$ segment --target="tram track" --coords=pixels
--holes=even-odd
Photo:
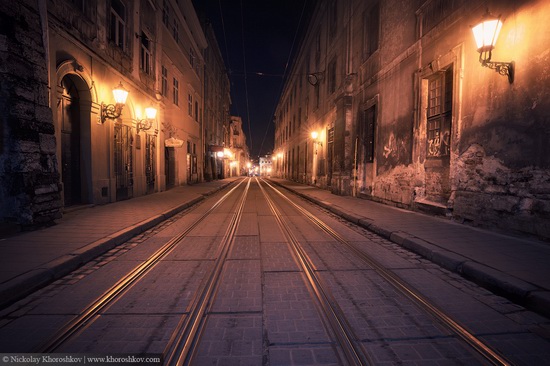
[[[512,363],[482,340],[472,333],[424,296],[419,291],[403,280],[396,274],[385,267],[374,258],[355,246],[315,215],[293,201],[275,187],[268,182],[263,180],[266,185],[286,202],[292,206],[318,228],[343,245],[366,264],[374,269],[374,271],[393,287],[406,297],[418,307],[438,321],[443,326],[454,334],[485,360],[491,364],[496,365],[512,365]],[[292,237],[293,246],[299,246],[298,241]],[[287,224],[285,230],[291,232]],[[277,221],[284,221],[281,217]],[[304,253],[304,259],[308,255]],[[295,235],[289,234],[290,238]]]
[[[367,354],[356,340],[357,338],[354,334],[343,313],[330,293],[322,283],[315,270],[312,261],[302,247],[278,208],[257,179],[257,181],[267,202],[280,228],[292,249],[301,267],[309,285],[316,298],[319,305],[325,317],[327,323],[338,345],[337,349],[340,353],[340,357],[345,360],[347,365],[364,365],[373,364],[368,358]]]
[[[211,308],[219,283],[225,261],[233,243],[238,226],[241,219],[250,184],[249,178],[246,188],[239,201],[236,212],[234,214],[218,249],[214,266],[211,272],[204,282],[199,293],[197,293],[188,312],[188,316],[183,317],[174,331],[163,354],[164,365],[177,365],[190,364],[197,348],[202,333],[205,327],[209,310]]]
[[[148,273],[164,258],[173,251],[176,246],[194,229],[197,227],[225,201],[245,181],[242,180],[232,188],[213,204],[209,209],[195,220],[183,231],[169,240],[144,261],[131,270],[106,291],[104,292],[86,307],[79,315],[74,317],[57,330],[58,331],[46,341],[41,344],[34,352],[41,353],[51,353],[57,351],[60,347],[77,334],[92,324],[99,314],[115,302],[129,289]]]
[[[107,340],[124,333],[126,322],[138,324],[137,329],[156,333],[153,337],[136,339],[136,350],[158,352],[166,365],[206,364],[215,359],[237,360],[239,356],[253,356],[257,364],[278,364],[282,352],[310,352],[325,356],[324,362],[346,365],[375,365],[382,354],[394,363],[410,359],[393,351],[404,344],[430,344],[442,354],[439,360],[453,360],[458,363],[478,362],[482,364],[507,365],[512,363],[483,340],[494,334],[481,332],[483,339],[467,329],[468,320],[456,321],[429,298],[409,283],[392,268],[420,272],[424,268],[404,266],[386,268],[370,250],[353,230],[344,228],[263,179],[247,178],[232,187],[210,206],[205,206],[158,236],[151,236],[147,245],[118,259],[125,269],[110,272],[118,277],[101,286],[100,297],[92,293],[74,310],[52,310],[51,305],[60,301],[45,301],[48,306],[29,312],[30,316],[56,320],[53,316],[65,316],[63,325],[44,341],[40,338],[40,347],[30,348],[37,353],[65,352],[69,350],[88,351],[104,348],[115,349]],[[232,354],[232,339],[213,339],[223,330],[236,335],[245,329],[256,335],[246,343],[249,353]],[[379,315],[403,328],[379,328]],[[450,349],[455,347],[465,355],[457,357]],[[243,341],[235,337],[236,347],[243,347]],[[232,300],[236,294],[243,296],[242,302]],[[360,237],[378,242],[363,232]],[[392,316],[401,318],[394,322]]]

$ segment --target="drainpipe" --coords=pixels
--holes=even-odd
[[[39,12],[42,31],[42,38],[45,58],[47,70],[47,78],[48,100],[48,107],[52,108],[51,107],[51,71],[50,67],[49,46],[49,32],[48,28],[47,5],[47,1],[37,0]]]

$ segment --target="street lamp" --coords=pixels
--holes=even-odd
[[[503,62],[491,61],[492,51],[495,47],[502,25],[501,18],[491,15],[488,10],[482,17],[481,22],[472,28],[477,46],[477,51],[480,53],[479,60],[482,66],[493,69],[501,75],[507,76],[510,84],[514,82],[514,62]]]
[[[317,131],[312,131],[311,133],[311,137],[314,145],[318,144],[319,145],[322,147],[322,142],[318,139],[318,135],[319,136]],[[315,148],[315,154],[317,154],[317,148]]]
[[[137,132],[138,133],[142,130],[149,130],[152,126],[155,119],[157,113],[157,109],[153,107],[149,107],[144,110],[146,111],[145,112],[146,117],[147,118],[138,120],[136,124]]]
[[[118,86],[112,89],[113,94],[116,104],[109,104],[101,103],[100,112],[101,110],[100,119],[101,123],[103,124],[107,118],[112,119],[116,119],[120,117],[123,108],[126,102],[127,97],[129,92],[123,86],[121,81]]]

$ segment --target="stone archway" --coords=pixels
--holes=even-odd
[[[59,65],[57,72],[57,95],[56,122],[56,135],[58,143],[58,161],[63,189],[62,195],[65,208],[93,202],[92,186],[91,137],[91,119],[93,100],[93,82],[83,75],[83,68],[75,60],[66,61]]]

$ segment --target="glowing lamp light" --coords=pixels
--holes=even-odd
[[[222,151],[218,151],[216,154],[218,158],[223,158],[224,156],[224,152]]]
[[[472,28],[477,46],[478,52],[480,52],[493,49],[496,43],[499,34],[502,27],[502,22],[498,19],[488,19],[484,20],[474,27]]]
[[[105,123],[105,119],[116,119],[120,117],[127,98],[129,92],[123,86],[121,81],[118,86],[112,89],[113,94],[116,104],[106,104],[102,101],[100,108],[100,120],[101,124]]]
[[[125,89],[121,81],[118,86],[114,88],[113,89],[113,95],[116,103],[124,105],[126,102],[129,91]]]
[[[472,29],[479,54],[479,61],[482,66],[493,69],[501,75],[508,77],[509,83],[513,83],[514,77],[514,62],[501,62],[491,61],[492,51],[495,47],[497,40],[503,24],[499,17],[496,17],[490,14],[488,10],[483,16],[480,23],[472,27]]]
[[[157,109],[153,107],[149,107],[145,109],[146,118],[150,120],[154,120],[156,116],[157,112]]]
[[[312,133],[311,131],[311,138],[315,140],[318,138],[318,133],[317,131],[313,131]]]
[[[148,107],[146,108],[145,109],[145,114],[146,118],[137,121],[137,132],[139,133],[140,130],[148,130],[152,127],[157,113],[157,109],[153,107]]]

